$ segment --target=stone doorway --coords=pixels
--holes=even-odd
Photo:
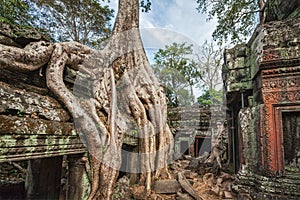
[[[184,155],[189,155],[189,149],[190,145],[189,141],[181,141],[180,144],[180,153]]]
[[[285,173],[300,173],[300,111],[291,111],[289,112],[283,112],[282,115],[282,120],[283,142],[283,149],[284,163],[284,167]]]
[[[202,156],[205,152],[209,153],[211,150],[211,138],[207,137],[198,137],[196,136],[194,144],[194,153],[195,157],[197,157]]]

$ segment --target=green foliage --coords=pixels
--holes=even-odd
[[[113,195],[113,199],[119,199],[123,196],[119,193],[114,193]]]
[[[146,3],[145,0],[141,0],[140,3],[140,7],[141,7],[143,12],[147,12],[151,10],[151,1],[150,0],[146,0]]]
[[[0,22],[23,27],[28,26],[39,29],[40,32],[49,34],[52,39],[56,42],[69,41],[76,41],[94,48],[99,48],[102,41],[108,38],[111,32],[111,26],[110,21],[113,16],[114,11],[107,6],[101,6],[98,0],[59,0],[55,1],[49,0],[41,0],[37,1],[31,0],[0,0]]]
[[[174,43],[171,45],[166,45],[164,49],[160,49],[156,52],[154,57],[155,63],[153,67],[156,75],[165,88],[166,94],[169,100],[169,105],[174,106],[187,105],[193,103],[193,92],[192,87],[197,81],[199,74],[195,62],[190,58],[193,52],[192,45],[187,45],[184,43],[180,44]],[[190,92],[185,88],[190,87]]]
[[[18,110],[17,113],[18,118],[19,117],[23,117],[24,113],[22,110]]]
[[[137,130],[133,130],[132,129],[131,134],[134,138],[137,134],[138,133]]]
[[[62,41],[76,41],[89,46],[96,48],[98,47],[100,43],[110,35],[111,29],[110,21],[113,16],[113,11],[107,6],[102,6],[98,1],[94,0],[59,0],[55,1],[49,0],[39,0],[36,4],[33,2],[31,3],[32,13],[38,17],[36,24],[39,28],[47,30],[55,41],[61,42]]]
[[[206,90],[202,95],[197,98],[198,103],[201,105],[207,105],[220,104],[222,101],[222,90],[217,91],[213,89],[209,90]]]
[[[27,1],[23,0],[0,0],[0,23],[15,24],[23,25],[26,26],[30,26],[33,20],[33,18],[29,15],[28,10],[29,12],[29,6]]]
[[[173,107],[174,106],[179,106],[186,105],[190,104],[191,100],[189,91],[185,88],[188,86],[186,81],[185,80],[185,79],[179,71],[170,68],[165,66],[155,65],[153,66],[154,72],[162,85],[164,86],[167,98],[169,99],[168,105]]]
[[[106,151],[106,147],[103,143],[101,146],[102,153],[105,153]]]
[[[197,0],[198,6],[197,11],[208,14],[208,21],[216,17],[218,23],[216,28],[213,33],[213,38],[219,41],[220,44],[230,38],[232,43],[240,42],[246,39],[252,32],[258,22],[258,14],[260,10],[257,1],[241,0],[225,0],[221,1],[209,0]]]
[[[27,26],[39,29],[40,32],[50,36],[54,42],[72,41],[76,41],[94,48],[101,48],[102,42],[110,36],[111,32],[111,26],[110,22],[113,17],[114,11],[107,6],[103,6],[100,4],[101,0],[58,0],[54,1],[50,0],[41,0],[37,1],[33,0],[0,0],[0,23],[7,23],[12,25]],[[140,6],[143,12],[147,12],[151,10],[151,0],[140,0]]]

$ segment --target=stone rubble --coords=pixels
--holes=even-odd
[[[234,180],[233,176],[223,171],[225,169],[211,170],[217,168],[218,164],[216,163],[202,163],[201,157],[199,158],[193,158],[189,156],[184,156],[183,158],[175,161],[169,165],[169,172],[171,175],[172,179],[159,179],[153,182],[151,194],[146,195],[144,186],[130,185],[129,177],[124,176],[118,180],[115,191],[114,199],[136,199],[159,200],[190,200],[194,199],[205,200],[231,199],[235,199],[236,195],[232,189],[232,184]]]

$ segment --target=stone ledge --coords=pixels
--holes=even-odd
[[[279,195],[288,197],[291,199],[298,199],[300,196],[300,187],[299,183],[300,179],[299,175],[292,178],[288,176],[284,177],[275,177],[277,178],[267,177],[248,172],[244,171],[245,172],[239,172],[237,176],[237,181],[236,179],[235,185],[238,185],[238,191],[245,192],[247,192],[254,195],[265,196],[263,195],[275,196]],[[291,198],[291,197],[295,197],[296,198]]]
[[[75,129],[74,124],[69,122],[59,122],[47,120],[40,119],[36,119],[24,117],[10,116],[4,115],[0,115],[0,136],[8,134],[23,135],[21,134],[32,135],[58,135],[73,136],[77,136]]]
[[[75,130],[73,123],[49,121],[49,120],[27,118],[23,117],[0,115],[0,162],[16,161],[57,156],[72,154],[84,153],[86,151],[86,147],[81,141]]]
[[[19,112],[19,115],[34,115],[37,117],[41,117],[49,120],[56,121],[69,121],[70,117],[69,113],[65,110],[62,107],[58,101],[51,97],[42,95],[24,90],[15,88],[8,84],[0,81],[0,113],[8,113],[11,111]]]

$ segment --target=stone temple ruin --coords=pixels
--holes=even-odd
[[[186,108],[177,108],[169,111],[169,122],[177,138],[174,145],[175,152],[192,155],[196,157],[211,149],[214,143],[214,134],[217,129],[217,123],[226,120],[228,137],[227,159],[237,177],[232,187],[237,193],[249,195],[256,199],[300,199],[300,5],[297,0],[288,1],[274,0],[267,3],[265,24],[258,26],[248,43],[238,45],[231,49],[225,49],[224,56],[223,76],[226,101],[226,117],[222,113],[221,108],[217,107],[209,109],[196,107]],[[76,133],[72,119],[66,110],[53,96],[45,85],[44,69],[36,71],[23,73],[5,69],[0,70],[0,199],[14,198],[19,199],[85,199],[89,192],[89,181],[85,171],[89,167],[85,147]],[[46,39],[34,31],[12,29],[8,26],[1,24],[0,29],[0,44],[23,47],[29,43]],[[126,137],[123,147],[131,151],[136,151],[137,142],[133,137]],[[74,81],[74,74],[70,71],[66,71],[64,81],[72,85]],[[27,173],[26,177],[11,176],[14,167],[21,171],[25,169]],[[22,161],[28,161],[28,165],[22,166]],[[129,180],[134,181],[134,173]]]
[[[258,26],[247,44],[240,44],[231,49],[227,49],[224,53],[224,60],[223,77],[227,101],[227,119],[229,126],[230,150],[232,154],[231,161],[237,173],[236,189],[240,192],[249,193],[259,199],[263,199],[276,197],[280,199],[298,199],[300,195],[300,74],[300,6],[299,1],[269,1],[266,8],[266,23]]]
[[[86,149],[75,131],[75,127],[69,114],[53,96],[49,91],[46,86],[44,71],[37,71],[26,73],[16,72],[12,70],[5,69],[1,69],[0,74],[0,140],[1,186],[0,199],[57,199],[64,196],[70,199],[81,199],[83,192],[82,186],[85,181],[83,175],[85,162],[83,157]],[[7,45],[19,47],[23,47],[32,42],[40,41],[45,39],[38,33],[33,30],[11,29],[9,25],[1,24],[0,29],[0,43]],[[27,172],[27,177],[22,177],[9,173],[13,168],[9,167],[12,163],[19,168],[23,167]],[[61,189],[67,184],[69,188],[67,193]],[[28,166],[22,166],[22,161],[28,160]],[[68,175],[63,171],[68,167]],[[61,180],[68,181],[61,185]],[[5,179],[10,176],[9,180]]]
[[[201,156],[206,152],[210,152],[212,147],[214,144],[219,130],[217,124],[224,123],[225,116],[221,106],[213,106],[211,107],[195,105],[193,106],[170,108],[168,110],[168,121],[169,125],[173,130],[175,136],[174,143],[175,157],[183,154],[188,155],[192,155],[193,157],[197,157]]]
[[[86,170],[90,168],[86,154],[86,148],[76,133],[73,119],[68,112],[49,90],[46,85],[45,66],[40,70],[29,72],[18,72],[9,68],[1,69],[0,74],[0,199],[85,199],[89,193],[90,185]],[[175,145],[175,151],[180,155],[184,153],[198,156],[210,150],[213,140],[211,136],[214,131],[208,127],[216,125],[216,119],[212,122],[211,118],[223,120],[224,116],[219,115],[215,116],[211,113],[219,113],[219,107],[209,109],[196,107],[187,108],[178,108],[170,112],[169,121],[177,131],[178,140]],[[5,45],[23,48],[31,42],[35,42],[47,39],[32,29],[20,29],[4,24],[0,24],[0,43]],[[137,139],[128,135],[124,140],[123,149],[134,152],[138,150]],[[64,73],[64,81],[71,88],[77,74],[67,68]],[[122,168],[130,167],[132,158],[122,158],[128,162],[122,162]],[[131,183],[136,181],[136,173],[129,176]]]

